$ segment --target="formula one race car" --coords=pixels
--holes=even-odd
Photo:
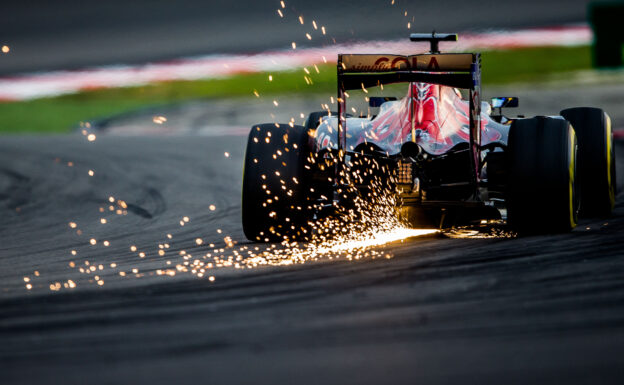
[[[431,226],[443,228],[490,220],[503,221],[519,233],[546,233],[571,231],[576,225],[578,216],[608,216],[614,208],[616,183],[614,152],[610,117],[599,108],[581,107],[565,109],[559,115],[509,118],[501,113],[502,108],[518,106],[518,99],[511,97],[494,98],[491,103],[481,103],[480,53],[439,53],[439,41],[457,41],[457,34],[411,34],[411,41],[428,41],[432,47],[429,53],[408,56],[396,55],[342,54],[338,56],[338,78],[337,113],[328,110],[310,113],[305,126],[290,124],[262,124],[254,126],[249,135],[244,168],[242,199],[243,230],[249,239],[255,241],[277,241],[305,238],[310,222],[352,207],[356,195],[374,203],[380,189],[389,189],[396,197],[396,214],[415,227]],[[396,83],[407,83],[407,92],[404,98],[368,97],[370,108],[378,108],[377,114],[355,117],[347,114],[348,91],[368,89]]]

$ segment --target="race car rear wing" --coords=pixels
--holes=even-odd
[[[474,75],[479,73],[480,61],[479,54],[425,54],[405,56],[399,55],[344,54],[338,55],[338,80],[339,86],[346,90],[371,87],[386,84],[402,82],[415,82],[432,83],[467,89],[475,89],[477,79]]]

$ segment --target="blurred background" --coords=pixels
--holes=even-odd
[[[338,52],[381,52],[398,48],[403,54],[426,50],[425,45],[410,45],[407,37],[410,32],[458,32],[461,40],[457,45],[442,45],[446,50],[483,52],[483,84],[486,97],[508,92],[530,97],[521,101],[522,112],[529,114],[553,113],[563,106],[552,101],[581,97],[575,103],[588,103],[603,95],[609,100],[622,93],[620,89],[590,92],[584,96],[568,88],[579,82],[601,85],[619,83],[619,74],[592,71],[591,44],[594,35],[588,22],[589,2],[584,0],[554,1],[413,1],[391,0],[369,2],[320,0],[264,1],[127,1],[115,0],[103,2],[71,0],[60,2],[33,0],[3,3],[0,19],[0,132],[69,132],[86,127],[117,129],[121,132],[201,132],[219,124],[241,129],[260,121],[295,120],[327,103],[335,91],[335,59]],[[569,87],[556,98],[549,91],[556,85]],[[523,91],[545,88],[545,93]],[[153,123],[154,116],[166,116]]]
[[[239,0],[235,1],[167,0],[106,1],[80,0],[56,1],[26,0],[3,2],[0,18],[0,40],[12,48],[12,53],[0,60],[0,76],[26,72],[82,68],[88,66],[126,63],[139,63],[215,53],[252,53],[272,49],[289,48],[294,39],[313,46],[354,41],[406,38],[408,31],[428,32],[433,30],[459,32],[496,28],[512,29],[586,22],[587,0],[565,0],[551,1],[527,0],[522,2],[506,0],[463,1],[457,0],[416,1],[386,0],[373,1],[287,0],[283,9],[279,1]],[[304,29],[298,19],[302,14],[307,24],[313,19],[327,28],[327,35],[309,42],[302,41]],[[280,18],[276,12],[280,8],[286,17]]]

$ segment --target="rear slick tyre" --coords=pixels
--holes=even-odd
[[[260,242],[276,242],[303,239],[307,236],[307,223],[311,218],[311,214],[305,165],[310,154],[311,139],[303,126],[291,126],[284,124],[261,124],[252,127],[248,140],[243,173],[242,204],[242,220],[243,230],[248,240]]]
[[[578,177],[580,200],[580,216],[585,217],[606,217],[610,215],[615,206],[616,185],[615,154],[610,118],[602,109],[587,107],[577,107],[561,111],[561,115],[570,122],[574,128],[578,138]]]
[[[576,175],[576,164],[577,142],[574,130],[567,120],[559,118],[536,117],[529,119],[514,120],[510,129],[508,145],[508,174],[509,180],[506,200],[508,224],[520,234],[534,234],[570,232],[577,224],[578,203],[575,179]]]

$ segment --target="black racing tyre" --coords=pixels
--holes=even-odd
[[[578,201],[575,181],[577,145],[576,135],[571,125],[564,119],[541,117],[513,121],[509,134],[507,153],[509,180],[506,199],[508,223],[520,234],[558,233],[572,230],[577,225]]]
[[[316,129],[319,125],[321,121],[322,118],[329,115],[329,112],[325,110],[326,111],[318,111],[310,113],[305,123],[305,128],[308,129]],[[336,117],[337,113],[338,112],[333,112],[331,114]]]
[[[578,140],[578,160],[577,170],[580,198],[580,215],[584,217],[600,217],[609,216],[615,207],[616,184],[615,155],[610,117],[601,109],[588,107],[579,107],[562,110],[560,114],[574,126]]]
[[[308,182],[305,176],[305,165],[311,149],[311,140],[305,128],[301,126],[291,126],[284,124],[261,124],[252,127],[248,141],[244,164],[242,196],[242,221],[244,233],[249,240],[263,242],[275,242],[306,238],[306,225],[310,217],[310,205],[307,200]]]

